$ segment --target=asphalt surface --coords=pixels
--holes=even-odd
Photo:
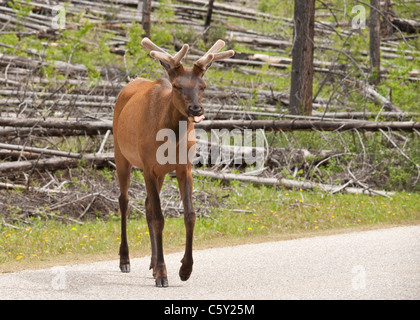
[[[148,269],[150,257],[131,259],[131,273],[125,275],[119,271],[118,260],[86,264],[61,266],[42,270],[24,271],[16,273],[0,274],[0,299],[213,299],[223,300],[236,299],[420,299],[420,226],[410,226],[299,239],[203,250],[195,250],[194,255],[194,269],[190,279],[184,283],[177,277],[183,252],[165,255],[168,274],[169,288],[155,288],[151,273]]]

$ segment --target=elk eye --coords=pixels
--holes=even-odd
[[[172,85],[173,87],[174,88],[178,90],[181,90],[182,88],[180,86],[174,84]]]

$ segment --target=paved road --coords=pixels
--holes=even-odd
[[[154,288],[154,281],[148,268],[150,257],[132,259],[131,273],[125,274],[119,272],[118,261],[111,261],[77,265],[72,265],[47,269],[6,274],[0,274],[0,299],[223,299],[420,299],[420,225],[378,230],[255,244],[195,251],[195,262],[193,274],[187,282],[180,281],[178,274],[182,253],[169,254],[165,256],[168,272],[169,288]]]

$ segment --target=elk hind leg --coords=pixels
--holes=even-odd
[[[129,251],[127,237],[127,228],[126,224],[127,218],[129,212],[128,201],[129,203],[128,191],[130,180],[131,169],[132,167],[130,163],[120,154],[118,157],[116,153],[115,159],[117,168],[117,172],[120,188],[119,204],[121,215],[121,242],[119,251],[120,259],[120,268],[121,272],[126,273],[130,272],[130,268]]]

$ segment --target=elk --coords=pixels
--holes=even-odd
[[[142,78],[133,79],[120,93],[115,104],[113,123],[114,147],[115,161],[120,189],[119,204],[121,215],[120,271],[124,273],[130,272],[129,250],[127,241],[126,224],[128,213],[128,193],[131,171],[133,165],[143,171],[147,194],[145,202],[146,214],[151,243],[151,261],[149,270],[153,269],[156,287],[168,287],[167,272],[163,255],[162,232],[165,225],[160,203],[160,191],[166,174],[175,170],[184,209],[184,222],[186,229],[186,243],[179,274],[182,281],[189,280],[193,266],[192,246],[195,216],[192,200],[193,181],[191,171],[192,164],[189,158],[185,161],[179,161],[181,154],[180,142],[187,140],[187,153],[191,150],[195,153],[195,140],[187,137],[195,137],[194,123],[204,120],[204,111],[201,101],[206,84],[202,78],[212,62],[225,59],[235,55],[233,50],[219,52],[226,44],[220,39],[199,59],[190,67],[183,67],[182,62],[190,47],[186,44],[173,56],[156,45],[149,38],[144,38],[140,43],[150,51],[150,55],[159,61],[168,74],[170,80],[163,78],[153,81]],[[156,157],[158,149],[164,142],[156,138],[160,129],[169,129],[177,133],[176,140],[171,142],[177,145],[176,163],[160,163]],[[185,134],[178,134],[181,121],[188,125]]]

